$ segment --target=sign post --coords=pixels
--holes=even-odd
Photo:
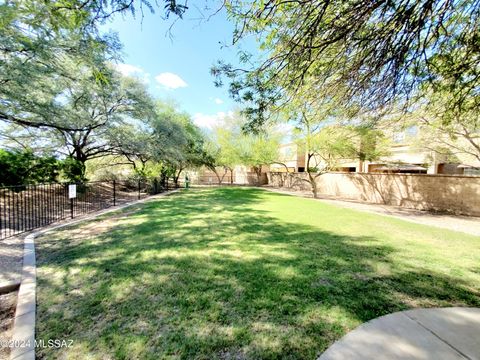
[[[76,198],[76,184],[70,184],[68,187],[68,194],[70,201],[70,207],[71,217],[73,220],[74,216],[74,198]]]

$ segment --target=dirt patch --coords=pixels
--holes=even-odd
[[[23,251],[24,237],[16,236],[0,241],[0,285],[4,285],[8,283],[16,282],[19,283],[21,279],[21,273],[23,261]]]
[[[10,340],[12,333],[13,324],[17,299],[17,291],[1,295],[0,296],[0,342],[4,342]],[[10,353],[10,347],[0,346],[0,360],[8,360]]]
[[[28,185],[13,187],[0,188],[0,206],[2,210],[2,216],[4,220],[0,227],[0,239],[5,239],[35,229],[64,220],[70,219],[72,214],[71,205],[73,205],[73,214],[75,218],[117,205],[124,204],[148,197],[147,184],[127,181],[116,181],[115,189],[112,181],[108,182],[90,182],[77,186],[76,196],[71,203],[68,194],[68,185],[58,183],[50,184]]]
[[[96,219],[84,222],[53,231],[53,233],[49,232],[39,235],[36,239],[37,242],[48,243],[52,240],[67,239],[70,244],[82,243],[85,239],[97,236],[108,232],[118,226],[118,220],[125,219],[139,210],[140,209],[136,208],[131,210],[110,214],[105,218]]]

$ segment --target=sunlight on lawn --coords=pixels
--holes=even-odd
[[[188,359],[284,358],[313,359],[344,334],[365,321],[388,313],[413,307],[446,306],[480,306],[479,287],[480,238],[341,208],[314,201],[267,192],[258,189],[216,188],[185,192],[145,204],[136,213],[102,218],[84,225],[47,234],[38,240],[38,273],[39,283],[37,327],[38,338],[70,338],[76,341],[75,349],[40,349],[39,356],[51,358],[74,357],[141,359],[175,358]]]

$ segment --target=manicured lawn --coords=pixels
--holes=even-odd
[[[245,188],[218,188],[183,192],[75,227],[47,234],[38,240],[38,296],[37,339],[74,339],[74,347],[67,349],[38,349],[39,358],[106,359],[259,359],[264,358],[313,359],[343,335],[363,322],[381,315],[413,307],[456,306],[480,306],[480,238],[366,213],[339,208],[316,201]]]

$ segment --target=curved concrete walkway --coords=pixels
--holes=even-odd
[[[385,360],[402,359],[421,360],[480,359],[480,308],[469,308],[454,307],[448,308],[417,309],[395,313],[371,320],[352,331],[335,343],[320,356],[318,360],[355,360],[380,359]]]

